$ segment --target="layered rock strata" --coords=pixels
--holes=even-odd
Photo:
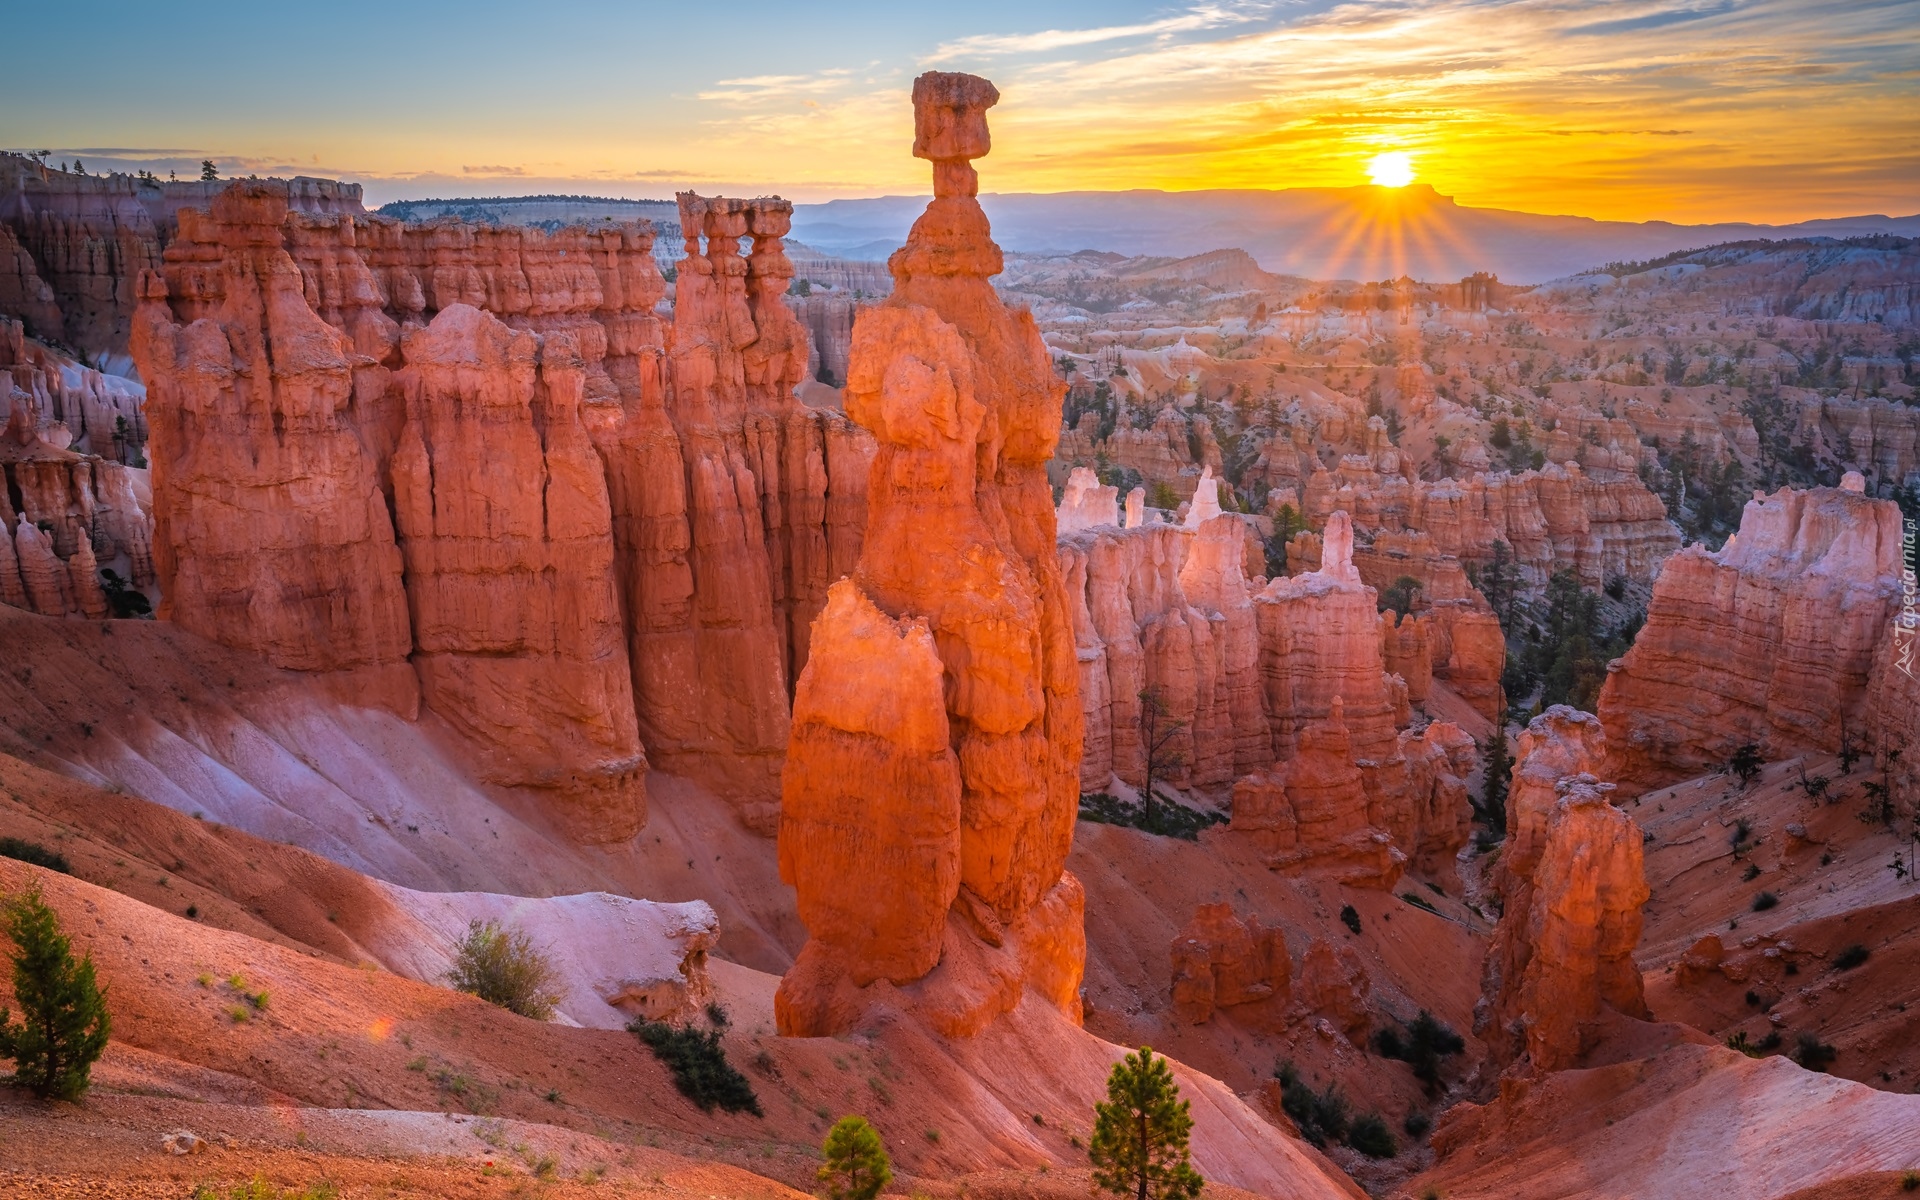
[[[1055,449],[1062,393],[1030,314],[1005,308],[987,281],[1003,267],[979,204],[973,160],[989,150],[985,111],[999,96],[985,79],[933,72],[915,81],[916,155],[934,161],[935,198],[890,263],[896,287],[888,302],[861,313],[854,332],[847,390],[848,413],[876,437],[866,543],[852,578],[835,585],[798,685],[782,792],[780,876],[793,887],[810,938],[775,996],[780,1032],[804,1036],[846,1032],[869,1002],[894,990],[932,1027],[952,1037],[976,1033],[1030,992],[1077,1022],[1084,955],[1081,888],[1063,869],[1077,807],[1082,726],[1071,624],[1055,551],[1055,521],[1044,467]]]
[[[1619,778],[1642,781],[1723,764],[1742,743],[1756,743],[1769,758],[1806,750],[1838,751],[1845,737],[1863,741],[1869,680],[1901,599],[1902,517],[1893,502],[1867,498],[1856,474],[1848,487],[1757,495],[1745,507],[1739,532],[1717,553],[1694,545],[1669,559],[1655,585],[1645,626],[1626,655],[1612,664],[1599,700],[1600,717],[1610,730],[1610,769]]]
[[[238,185],[218,195],[201,227],[220,249],[220,301],[207,316],[184,325],[172,321],[165,278],[146,272],[131,347],[149,386],[148,411],[154,474],[155,562],[163,593],[160,614],[205,637],[255,653],[275,665],[303,671],[352,671],[365,677],[361,686],[402,711],[414,704],[415,684],[406,660],[411,640],[399,551],[375,459],[351,420],[350,405],[376,403],[347,338],[307,307],[300,271],[281,244],[286,199],[268,188]]]
[[[1495,1003],[1496,1019],[1509,1034],[1521,1033],[1527,1059],[1536,1072],[1576,1067],[1595,1041],[1604,1010],[1643,1020],[1649,1018],[1640,971],[1632,956],[1642,929],[1642,908],[1650,894],[1645,878],[1641,833],[1630,817],[1608,800],[1613,787],[1585,773],[1560,782],[1524,907],[1516,912],[1514,895],[1501,924],[1525,920],[1524,933],[1516,927],[1508,937],[1521,967],[1516,986]]]
[[[156,503],[163,512],[162,582],[170,615],[200,632],[304,671],[396,667],[393,686],[362,693],[408,707],[406,673],[425,680],[430,704],[489,747],[492,779],[548,788],[595,838],[616,840],[637,825],[642,744],[654,763],[699,778],[736,799],[750,824],[772,833],[790,692],[829,582],[852,568],[861,540],[872,438],[835,413],[806,410],[792,395],[805,376],[807,335],[785,303],[787,202],[681,196],[681,228],[687,242],[670,322],[655,311],[665,292],[646,223],[543,231],[291,211],[276,189],[244,183],[217,197],[212,214],[183,210],[161,274],[150,276],[134,350],[154,388]],[[196,390],[220,392],[220,353],[273,346],[241,379],[228,421],[250,430],[210,445]],[[295,486],[376,499],[363,518],[341,517],[342,497],[300,509],[275,490]],[[552,704],[523,705],[512,730],[497,680],[525,671]],[[366,559],[347,572],[366,596],[277,573],[327,572],[339,557]],[[309,424],[288,426],[280,392],[323,390]],[[256,428],[278,436],[265,469],[220,459],[250,453]],[[325,633],[302,651],[285,643],[316,621]],[[389,615],[405,562],[398,628]],[[248,531],[282,526],[265,542]]]
[[[1488,956],[1482,1006],[1476,1022],[1502,1064],[1524,1056],[1536,1071],[1560,1070],[1574,1065],[1590,1046],[1603,1007],[1631,1017],[1647,1018],[1640,973],[1632,957],[1641,929],[1641,909],[1649,894],[1644,872],[1642,838],[1631,817],[1608,801],[1614,785],[1599,782],[1592,773],[1605,759],[1607,740],[1596,717],[1564,706],[1552,706],[1521,734],[1508,801],[1506,843],[1494,877],[1505,904]]]
[[[603,840],[625,840],[639,828],[643,768],[614,569],[611,512],[603,468],[579,415],[585,375],[573,335],[520,332],[472,306],[452,305],[402,339],[406,366],[394,378],[407,403],[407,421],[391,466],[396,521],[413,631],[412,661],[428,705],[484,750],[488,776],[500,782],[540,788],[568,809],[569,820]],[[514,471],[472,470],[485,463],[516,463]]]
[[[174,234],[176,216],[182,208],[207,206],[226,182],[162,181],[123,175],[87,175],[47,166],[21,155],[0,154],[0,310],[25,318],[34,336],[57,340],[96,354],[119,356],[128,344],[141,272],[160,268],[162,251]],[[256,181],[280,194],[294,210],[321,213],[361,213],[361,187],[318,178]]]
[[[1317,528],[1335,511],[1348,511],[1356,525],[1367,532],[1420,530],[1431,538],[1429,553],[1452,556],[1465,564],[1486,565],[1496,541],[1507,544],[1527,586],[1540,588],[1556,571],[1572,571],[1588,587],[1598,589],[1614,576],[1642,582],[1653,578],[1665,558],[1679,548],[1679,537],[1660,500],[1632,473],[1611,471],[1588,473],[1570,461],[1518,473],[1475,474],[1468,478],[1422,481],[1383,471],[1367,456],[1348,455],[1334,472],[1318,468],[1305,483],[1302,514]]]
[[[145,472],[119,462],[117,452],[138,448],[104,433],[99,438],[113,458],[90,452],[93,433],[109,427],[105,414],[119,412],[105,398],[124,402],[138,419],[138,389],[103,386],[107,378],[26,339],[21,323],[0,319],[0,485],[0,600],[47,616],[106,616],[100,569],[110,569],[132,586],[145,587],[154,582],[151,521],[142,497]],[[36,579],[31,593],[21,573],[24,568]],[[60,573],[69,580],[65,587],[47,582]]]

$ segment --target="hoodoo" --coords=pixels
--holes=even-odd
[[[1055,549],[1056,520],[1045,470],[1059,432],[1062,391],[1030,314],[1004,306],[987,280],[1003,267],[978,200],[974,160],[990,149],[985,113],[999,95],[984,78],[932,71],[915,81],[916,155],[934,162],[935,197],[891,262],[895,293],[856,320],[847,387],[848,414],[880,443],[869,484],[867,540],[852,578],[836,585],[798,684],[785,774],[779,850],[781,877],[793,886],[811,938],[780,986],[775,1007],[781,1032],[813,1036],[849,1030],[880,981],[905,989],[904,1001],[945,1034],[975,1034],[1030,990],[1077,1022],[1084,955],[1080,884],[1063,870],[1075,817],[1083,733],[1073,635]]]

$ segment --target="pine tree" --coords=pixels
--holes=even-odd
[[[212,159],[204,160],[201,165],[201,173],[200,177],[202,181],[213,181],[219,178],[217,165]]]
[[[69,939],[61,933],[57,916],[44,901],[36,883],[28,892],[7,898],[0,912],[0,925],[15,947],[12,958],[14,995],[21,1008],[22,1023],[13,1025],[10,1011],[0,1009],[0,1056],[16,1060],[16,1081],[46,1098],[76,1099],[88,1088],[90,1068],[106,1048],[111,1028],[102,990],[97,987],[90,953],[76,962],[71,953]]]
[[[826,1185],[829,1200],[872,1200],[892,1178],[890,1160],[876,1130],[861,1116],[849,1115],[840,1119],[829,1133],[822,1147],[824,1162],[817,1172],[818,1181]]]
[[[1115,1065],[1108,1080],[1108,1101],[1095,1104],[1096,1118],[1089,1147],[1095,1188],[1141,1200],[1194,1200],[1205,1183],[1188,1161],[1188,1140],[1192,1124],[1189,1102],[1181,1098],[1165,1058],[1156,1058],[1149,1047],[1144,1046]]]
[[[1140,793],[1143,805],[1140,828],[1149,832],[1158,832],[1158,823],[1154,807],[1153,789],[1156,778],[1187,765],[1185,752],[1172,744],[1177,736],[1189,727],[1190,722],[1173,718],[1158,688],[1151,687],[1140,692],[1142,748],[1145,766],[1145,780]]]
[[[1485,764],[1483,796],[1480,811],[1496,838],[1504,835],[1506,827],[1506,804],[1512,764],[1504,729],[1496,728],[1483,743],[1481,747]]]

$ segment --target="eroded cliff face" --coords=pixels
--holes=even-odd
[[[1172,784],[1233,793],[1233,830],[1252,834],[1277,870],[1305,865],[1359,883],[1390,887],[1411,861],[1444,876],[1471,820],[1464,784],[1476,758],[1472,739],[1451,723],[1437,722],[1416,733],[1406,729],[1412,688],[1426,689],[1436,671],[1434,628],[1426,616],[1395,623],[1376,612],[1375,594],[1354,568],[1350,524],[1337,512],[1327,524],[1331,553],[1322,569],[1257,585],[1246,575],[1242,518],[1207,514],[1197,498],[1198,527],[1150,524],[1118,528],[1114,489],[1098,487],[1088,476],[1068,483],[1060,519],[1078,530],[1060,535],[1058,555],[1069,598],[1088,730],[1080,786],[1101,791],[1114,776],[1137,788],[1144,780],[1143,692],[1158,702],[1175,728],[1157,778]]]
[[[21,322],[0,318],[0,601],[48,616],[109,616],[100,571],[109,568],[126,585],[143,589],[154,581],[151,520],[144,501],[146,471],[126,465],[123,456],[141,462],[136,437],[144,440],[145,426],[139,410],[138,391],[27,340]]]
[[[580,837],[604,841],[629,837],[644,815],[639,781],[648,758],[735,798],[749,823],[771,834],[788,727],[788,692],[830,581],[850,569],[860,545],[871,438],[837,414],[806,410],[791,395],[806,370],[807,336],[781,298],[792,273],[781,248],[791,208],[783,201],[681,197],[688,246],[671,323],[654,311],[665,290],[645,224],[541,231],[289,211],[279,189],[242,182],[217,196],[210,215],[186,209],[136,322],[134,352],[152,388],[160,585],[172,618],[212,638],[308,672],[374,669],[384,682],[358,694],[407,711],[422,684],[430,705],[481,744],[483,772],[494,782],[543,788]]]
[[[1082,724],[1071,624],[1055,550],[1055,520],[1044,468],[1055,447],[1062,394],[1030,314],[1004,308],[987,281],[1002,265],[978,202],[973,160],[990,148],[984,112],[999,96],[985,79],[933,72],[915,81],[916,155],[935,162],[935,198],[891,261],[894,296],[859,316],[849,363],[848,413],[878,440],[869,489],[866,543],[852,578],[835,586],[797,689],[784,783],[780,846],[781,878],[794,886],[811,937],[775,997],[780,1032],[806,1036],[846,1032],[884,986],[949,1037],[976,1034],[1030,991],[1077,1023],[1084,944],[1080,885],[1063,871],[1077,806]]]
[[[153,181],[125,175],[87,175],[52,168],[20,155],[0,154],[0,310],[24,317],[34,336],[53,339],[122,363],[139,297],[136,290],[141,273],[160,268],[162,251],[174,232],[176,214],[184,207],[205,207],[227,183]],[[299,211],[361,213],[360,185],[300,177],[258,181],[258,185],[277,191],[290,206]]]
[[[219,299],[201,319],[176,324],[167,306],[168,282],[152,271],[145,274],[131,348],[150,386],[147,407],[153,468],[156,568],[162,591],[161,615],[208,639],[253,652],[276,666],[305,671],[354,672],[368,694],[404,712],[416,703],[416,687],[406,659],[411,643],[400,555],[374,457],[351,421],[349,405],[373,403],[364,375],[358,386],[350,342],[307,307],[300,271],[281,244],[286,200],[270,189],[241,184],[218,195],[196,231],[220,249]]]
[[[622,841],[640,828],[643,757],[635,719],[614,565],[611,513],[602,465],[579,417],[585,372],[572,334],[517,332],[480,309],[457,303],[403,338],[404,367],[394,379],[407,404],[407,421],[390,467],[414,641],[411,659],[428,705],[471,739],[489,761],[482,773],[498,782],[545,789],[575,827],[594,840]],[[476,464],[515,463],[514,470],[474,470]]]
[[[1558,704],[1533,720],[1521,735],[1509,794],[1506,842],[1493,878],[1505,905],[1488,954],[1479,1027],[1498,1063],[1509,1064],[1524,1056],[1534,1070],[1553,1071],[1575,1066],[1593,1042],[1603,1007],[1630,1017],[1647,1018],[1640,973],[1633,959],[1648,895],[1640,831],[1629,816],[1609,801],[1614,785],[1598,781],[1593,773],[1605,759],[1607,740],[1596,717]]]
[[[1669,559],[1655,585],[1646,623],[1629,652],[1610,666],[1598,707],[1610,733],[1610,769],[1618,778],[1642,781],[1724,764],[1738,746],[1752,741],[1771,758],[1806,749],[1837,751],[1846,736],[1863,742],[1869,678],[1899,602],[1902,555],[1901,515],[1894,503],[1862,495],[1859,477],[1851,474],[1843,488],[1758,494],[1744,509],[1740,531],[1716,554],[1694,546]]]
[[[1524,1028],[1526,1053],[1535,1071],[1551,1071],[1574,1067],[1592,1046],[1603,1009],[1648,1020],[1641,973],[1632,956],[1642,929],[1642,908],[1650,894],[1645,878],[1641,833],[1630,817],[1608,801],[1612,787],[1584,774],[1560,782],[1543,852],[1535,870],[1525,936],[1531,948],[1512,1006]]]
[[[1363,583],[1378,591],[1391,588],[1404,577],[1420,583],[1416,611],[1392,626],[1381,625],[1382,651],[1391,672],[1402,675],[1411,701],[1425,699],[1424,681],[1441,680],[1491,722],[1499,722],[1506,707],[1501,681],[1506,655],[1505,639],[1499,621],[1483,594],[1472,585],[1458,556],[1439,551],[1430,533],[1417,530],[1376,530],[1368,542],[1355,542],[1351,560]],[[1297,573],[1318,571],[1323,557],[1323,535],[1304,530],[1288,542],[1288,564]]]
[[[1318,468],[1304,484],[1302,511],[1311,525],[1320,526],[1336,509],[1348,512],[1357,526],[1367,533],[1421,531],[1431,539],[1423,553],[1450,556],[1465,564],[1485,565],[1495,541],[1507,543],[1527,585],[1540,588],[1555,571],[1572,570],[1586,587],[1597,589],[1614,576],[1642,582],[1653,578],[1665,558],[1679,548],[1679,534],[1666,517],[1662,502],[1631,472],[1608,470],[1588,472],[1572,461],[1518,473],[1477,473],[1468,478],[1421,481],[1387,470],[1366,456],[1348,455],[1334,473]]]

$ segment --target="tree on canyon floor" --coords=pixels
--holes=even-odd
[[[1491,558],[1484,567],[1468,566],[1469,582],[1483,593],[1510,637],[1515,634],[1516,609],[1521,583],[1518,567],[1510,547],[1503,541],[1496,540],[1491,547]]]
[[[1145,781],[1140,793],[1143,805],[1142,828],[1150,832],[1158,831],[1154,805],[1153,788],[1156,777],[1177,769],[1186,763],[1185,753],[1173,745],[1174,739],[1189,726],[1189,721],[1174,718],[1156,686],[1140,691],[1141,712],[1140,721],[1142,746],[1145,763]]]
[[[1513,763],[1504,728],[1493,730],[1480,747],[1485,766],[1482,794],[1476,806],[1477,814],[1487,825],[1491,835],[1490,841],[1497,841],[1504,837],[1507,822],[1506,805]]]
[[[1275,513],[1272,519],[1274,532],[1264,542],[1267,575],[1272,579],[1286,574],[1288,557],[1288,543],[1301,527],[1299,515],[1293,504],[1284,503]]]
[[[107,1046],[111,1025],[103,990],[97,987],[91,953],[75,960],[68,937],[62,933],[57,915],[45,902],[37,885],[0,903],[0,928],[15,947],[12,957],[14,999],[21,1009],[21,1023],[15,1026],[8,1011],[0,1008],[0,1056],[15,1060],[15,1081],[45,1098],[76,1099],[89,1088],[91,1067]]]
[[[1510,700],[1520,708],[1538,687],[1540,699],[1527,710],[1538,711],[1556,704],[1567,704],[1584,711],[1593,711],[1609,662],[1625,653],[1645,621],[1644,610],[1635,606],[1611,622],[1604,617],[1599,594],[1585,588],[1572,571],[1556,572],[1547,583],[1543,620],[1537,622],[1522,615],[1513,623],[1503,625],[1508,635],[1510,651],[1502,682]]]
[[[1412,610],[1423,588],[1420,580],[1414,577],[1403,575],[1378,594],[1377,605],[1379,611],[1391,610],[1403,617]]]
[[[873,1200],[892,1178],[890,1161],[878,1133],[864,1117],[849,1115],[840,1119],[831,1130],[822,1146],[823,1165],[818,1169],[817,1178],[826,1188],[828,1200]]]
[[[1201,1192],[1205,1182],[1190,1164],[1188,1144],[1192,1123],[1189,1102],[1181,1098],[1165,1057],[1155,1057],[1150,1047],[1144,1046],[1115,1064],[1108,1081],[1108,1100],[1095,1105],[1096,1118],[1089,1145],[1094,1187],[1119,1196],[1134,1196],[1138,1200],[1191,1200]]]

